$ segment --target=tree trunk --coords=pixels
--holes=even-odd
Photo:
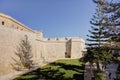
[[[98,60],[96,63],[97,67],[97,70],[100,71],[101,70],[100,67]]]

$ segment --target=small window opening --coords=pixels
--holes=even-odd
[[[4,25],[4,21],[2,21],[2,25]]]
[[[47,39],[50,40],[50,38]]]
[[[65,38],[65,40],[68,40],[68,38]]]
[[[56,40],[59,40],[59,38],[56,38]]]

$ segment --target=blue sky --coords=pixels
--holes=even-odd
[[[0,0],[0,12],[1,12],[13,17],[14,18],[32,29],[37,30],[42,30],[44,33],[44,37],[81,37],[84,39],[86,39],[86,35],[88,34],[88,29],[89,31],[91,24],[90,26],[90,22],[89,24],[90,19],[94,13],[95,11],[95,6],[92,0]]]

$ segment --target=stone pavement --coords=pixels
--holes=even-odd
[[[111,62],[113,63],[108,64],[106,67],[106,69],[104,69],[105,75],[105,80],[114,80],[115,77],[116,79],[116,72],[118,65],[118,64]],[[90,79],[94,76],[89,64],[90,63],[86,63],[85,67],[84,80],[92,80]],[[110,77],[109,74],[109,73],[111,73]]]
[[[111,62],[113,63],[111,63],[106,66],[105,73],[106,75],[105,76],[106,80],[114,80],[115,77],[116,79],[116,72],[118,65],[118,64]],[[111,76],[109,76],[109,73],[111,73]]]
[[[0,80],[13,80],[14,77],[15,79],[15,77],[24,73],[26,72],[23,71],[17,71],[13,72],[3,76],[0,76]]]
[[[0,76],[0,80],[12,80],[16,77],[23,74],[30,72],[39,68],[40,67],[36,67],[36,68],[30,70],[26,69],[22,71],[15,71],[6,75],[2,76]]]
[[[93,72],[92,71],[89,63],[86,63],[85,66],[85,71],[84,76],[84,80],[91,80],[91,79],[93,76]]]

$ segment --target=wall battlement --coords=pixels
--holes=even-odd
[[[84,40],[79,37],[64,37],[62,38],[44,38],[43,41],[56,41],[57,42],[62,41],[66,42],[70,40],[75,41],[83,42],[84,44]]]
[[[67,38],[45,38],[42,40],[47,41],[67,41],[71,39]]]

